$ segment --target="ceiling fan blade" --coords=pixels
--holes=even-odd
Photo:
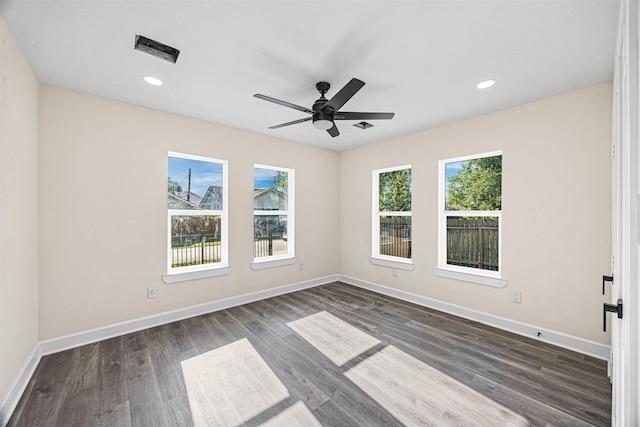
[[[267,101],[283,106],[298,110],[306,113],[313,114],[313,111],[305,107],[304,107],[274,98],[267,96],[259,94],[254,94],[254,97]]]
[[[337,112],[333,115],[334,120],[366,120],[387,119],[391,119],[394,117],[394,113],[367,112]]]
[[[364,82],[353,77],[346,85],[327,102],[323,106],[321,109],[324,113],[331,114],[337,111],[352,97],[366,84]]]
[[[335,124],[335,122],[331,129],[328,129],[327,131],[332,137],[336,137],[340,135],[340,133],[337,128]]]
[[[312,117],[307,117],[305,118],[296,120],[277,125],[272,126],[267,129],[275,129],[283,127],[300,123],[308,121],[312,119]]]

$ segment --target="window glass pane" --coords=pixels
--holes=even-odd
[[[223,210],[222,188],[222,163],[203,161],[169,156],[168,161],[168,209],[192,209]]]
[[[406,212],[411,211],[411,169],[404,169],[385,172],[379,174],[379,212]]]
[[[486,270],[498,271],[499,217],[468,217],[452,216],[447,218],[447,264],[481,269]]]
[[[270,256],[284,255],[288,254],[287,217],[284,215],[254,215],[254,258],[258,258]]]
[[[221,261],[221,242],[220,238],[221,224],[221,217],[210,215],[171,215],[171,268],[216,263]]]
[[[490,211],[501,210],[502,159],[502,155],[486,157],[447,163],[445,165],[445,211]]]
[[[405,258],[411,258],[411,216],[380,216],[380,254]]]
[[[288,208],[288,173],[283,171],[259,168],[254,168],[254,210],[281,210],[286,211]]]

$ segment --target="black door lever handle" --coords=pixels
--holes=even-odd
[[[606,331],[606,318],[607,312],[612,312],[617,313],[617,317],[622,320],[623,316],[623,303],[622,299],[618,299],[617,304],[612,304],[604,303],[603,308],[603,331],[607,332]]]
[[[609,276],[607,275],[603,275],[602,278],[602,294],[605,295],[605,282],[610,281],[608,282],[613,282],[613,275]]]

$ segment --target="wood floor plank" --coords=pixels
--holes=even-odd
[[[127,380],[128,395],[132,426],[151,426],[164,427],[169,427],[168,421],[165,414],[164,403],[161,396],[156,376],[154,372],[148,348],[146,347],[142,349],[125,355],[125,369]]]
[[[99,364],[97,373],[98,377],[98,383],[97,387],[98,395],[98,412],[97,419],[108,417],[118,419],[126,407],[127,418],[128,420],[128,395],[124,365],[124,350],[122,337],[113,338],[105,340],[99,343],[100,352],[99,357]]]
[[[72,363],[69,370],[65,387],[69,391],[61,405],[59,413],[62,414],[63,419],[58,418],[58,423],[71,427],[83,427],[94,423],[99,413],[98,394],[99,350],[99,343],[94,343],[89,345],[73,349],[72,354]]]
[[[176,426],[198,427],[216,424],[212,420],[233,420],[226,411],[251,411],[234,424],[250,426],[292,424],[333,426],[470,425],[489,426],[501,425],[562,426],[604,426],[610,424],[611,388],[603,361],[468,320],[337,282],[179,321],[43,357],[10,420],[9,427],[56,426]],[[241,362],[233,369],[213,368],[197,361],[226,348],[237,348],[240,341],[253,349],[245,367]],[[258,409],[254,408],[262,398],[254,387],[284,392]],[[231,355],[229,361],[246,358],[249,352],[241,349]],[[191,411],[195,400],[205,404],[196,415]],[[225,405],[210,400],[213,395],[225,396]],[[205,393],[191,391],[188,382]],[[186,380],[184,366],[191,366]],[[322,345],[311,344],[318,336]],[[358,342],[375,344],[359,347]],[[269,386],[276,379],[280,386]]]
[[[156,378],[160,386],[159,389],[162,399],[166,402],[186,395],[187,392],[184,384],[184,380],[180,366],[173,362],[198,355],[199,353],[193,344],[188,340],[188,336],[177,337],[171,326],[164,325],[160,327],[145,331],[148,351]]]
[[[407,426],[437,425],[445,420],[461,425],[481,427],[483,420],[491,419],[497,426],[528,426],[527,420],[470,388],[402,351],[392,346],[388,346],[346,372],[346,376],[397,417]]]
[[[21,416],[17,419],[11,417],[8,426],[48,426],[57,419],[62,405],[69,392],[65,388],[72,363],[72,349],[43,358],[30,381],[34,384],[28,396],[24,395],[18,405],[23,407],[16,412]]]
[[[461,348],[453,342],[446,336],[440,336],[438,329],[424,330],[424,334],[418,337],[397,325],[393,326],[388,323],[376,329],[377,333],[384,334],[389,340],[393,336],[400,339],[399,345],[418,358],[425,356],[427,361],[453,377],[460,379],[460,374],[472,375],[476,373],[480,373],[496,381],[509,384],[513,387],[525,390],[529,394],[533,394],[549,405],[557,407],[572,407],[577,411],[591,410],[597,417],[606,416],[610,410],[610,406],[603,407],[598,399],[591,399],[588,405],[580,400],[582,392],[567,392],[560,383],[545,380],[543,376],[536,376],[524,370],[518,370],[500,360],[493,360],[474,350]],[[550,395],[547,390],[553,387],[558,388],[558,393]],[[466,368],[460,370],[461,365]],[[432,357],[437,356],[439,361]]]
[[[189,393],[191,412],[195,426],[221,426],[240,425],[290,396],[287,389],[246,338],[182,362],[186,383]]]
[[[474,379],[473,383],[474,389],[480,392],[484,395],[505,406],[513,409],[522,414],[528,419],[532,426],[546,426],[550,425],[557,426],[577,427],[589,425],[600,425],[604,426],[610,424],[589,424],[570,414],[561,410],[548,406],[532,397],[478,375]]]
[[[333,400],[329,400],[319,407],[314,410],[313,414],[316,418],[323,426],[340,427],[361,427],[362,425],[361,421],[356,418],[353,418],[349,411],[342,408]],[[391,427],[402,427],[402,424],[398,420],[393,420],[393,422],[383,425]]]
[[[332,360],[336,365],[341,366],[354,358],[379,344],[380,341],[354,327],[325,311],[321,311],[317,313],[287,324],[292,329],[311,344],[319,351]]]
[[[190,427],[194,427],[192,416],[190,409],[188,396],[184,395],[165,402],[165,411],[168,423],[171,426]]]
[[[255,337],[260,335],[261,339],[254,343],[255,348],[262,354],[268,364],[274,371],[279,373],[279,378],[285,385],[289,391],[292,399],[303,402],[306,406],[312,410],[329,400],[329,397],[311,381],[309,381],[308,376],[290,363],[288,359],[281,357],[282,353],[291,351],[286,342],[282,340],[280,336],[271,332],[271,330],[264,327],[258,319],[247,324],[247,328],[253,332]]]
[[[313,427],[322,427],[322,426],[307,407],[301,402],[295,403],[260,425],[262,427],[300,426]]]

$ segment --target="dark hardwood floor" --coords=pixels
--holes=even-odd
[[[254,426],[270,421],[270,425],[380,426],[413,425],[473,425],[488,426],[521,425],[610,426],[611,391],[605,362],[470,321],[340,283],[333,283],[149,329],[43,357],[10,421],[8,426],[174,426],[227,425],[238,416],[241,425]],[[332,331],[308,322],[301,324],[317,337],[319,345],[304,338],[288,324],[321,312],[330,313],[337,341],[330,340]],[[322,346],[345,342],[330,351],[349,353],[360,338],[374,342],[341,365]],[[286,394],[260,389],[272,376],[284,386]],[[240,371],[255,376],[253,380],[244,378]],[[216,411],[232,411],[229,417]],[[295,409],[293,418],[283,418]]]

